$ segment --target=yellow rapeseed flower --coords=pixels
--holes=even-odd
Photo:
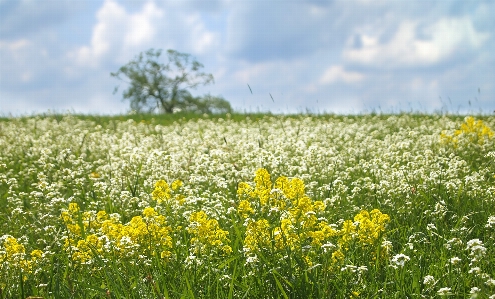
[[[256,252],[261,249],[266,249],[270,248],[271,242],[271,234],[269,229],[270,227],[268,220],[264,219],[259,219],[259,220],[248,223],[246,230],[244,242],[244,249],[249,252]]]
[[[232,251],[229,245],[230,241],[228,238],[229,232],[221,229],[217,220],[215,219],[209,219],[204,211],[191,213],[189,220],[190,224],[187,229],[189,233],[193,235],[191,242],[195,247],[198,252],[204,252],[215,248],[220,250],[227,254]]]
[[[72,214],[76,214],[80,209],[78,204],[73,202],[71,203],[69,203],[68,211]]]
[[[24,273],[32,273],[34,267],[41,259],[43,255],[42,251],[38,249],[31,251],[31,259],[27,259],[26,254],[26,250],[23,244],[19,243],[17,239],[11,236],[7,236],[3,242],[3,246],[0,247],[0,271],[12,271],[12,269],[20,269]],[[23,281],[27,280],[27,276],[23,276]],[[10,270],[1,269],[5,267]]]
[[[165,180],[160,180],[156,182],[154,187],[155,187],[152,193],[152,198],[157,201],[158,205],[162,202],[171,198],[171,190],[168,184]]]
[[[237,210],[239,214],[241,214],[243,218],[247,218],[250,214],[254,213],[254,211],[249,201],[245,200],[241,200],[240,202]]]
[[[461,125],[459,129],[455,130],[453,135],[450,135],[443,131],[440,136],[441,140],[444,144],[451,144],[456,148],[460,142],[464,142],[477,143],[481,145],[484,144],[485,140],[493,138],[495,134],[488,126],[486,126],[482,120],[477,120],[471,116],[467,116],[464,121]]]
[[[359,223],[357,230],[358,237],[360,241],[365,244],[373,244],[379,237],[381,232],[385,231],[385,226],[390,219],[387,214],[383,214],[377,209],[373,209],[370,214],[364,210],[362,211],[353,218],[355,222]]]
[[[171,187],[173,191],[177,191],[180,187],[182,187],[183,184],[182,181],[178,180],[176,180],[172,183]]]
[[[261,168],[256,171],[256,175],[254,181],[256,185],[255,190],[255,192],[258,197],[260,201],[261,206],[263,206],[267,204],[269,200],[271,191],[272,189],[272,183],[270,179],[270,175],[266,169]]]
[[[273,232],[275,242],[275,246],[279,249],[283,249],[288,247],[292,250],[299,246],[299,237],[295,230],[294,226],[289,219],[282,219],[280,227],[276,227]]]

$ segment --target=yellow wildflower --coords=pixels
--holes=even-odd
[[[226,254],[231,252],[231,249],[227,248],[231,246],[226,245],[231,242],[228,238],[229,232],[221,229],[216,219],[209,219],[204,211],[198,211],[200,212],[195,212],[190,215],[190,224],[187,228],[188,232],[194,236],[191,240],[191,243],[196,246],[196,251],[206,251],[211,248],[216,248],[221,250]]]
[[[459,129],[455,130],[453,135],[450,135],[443,131],[440,136],[442,142],[446,144],[451,144],[457,147],[460,142],[469,142],[474,143],[476,142],[481,145],[485,143],[485,139],[489,139],[493,138],[495,134],[489,127],[484,124],[482,120],[475,120],[475,117],[469,116],[465,118],[464,124],[463,122]]]
[[[251,252],[255,252],[259,250],[264,248],[266,249],[270,248],[271,240],[271,235],[269,230],[270,226],[268,220],[264,219],[261,219],[256,221],[252,221],[247,225],[246,234],[244,241],[244,247],[246,251]]]
[[[175,191],[181,187],[182,187],[183,184],[182,181],[178,180],[175,180],[171,185],[172,190]]]
[[[80,209],[77,203],[72,202],[71,204],[70,202],[68,209],[71,214],[76,214]]]
[[[242,215],[243,218],[247,218],[249,215],[250,214],[254,213],[254,211],[249,201],[245,200],[241,200],[238,207],[238,213]]]
[[[160,180],[155,183],[155,187],[152,193],[152,198],[157,201],[158,205],[162,202],[171,198],[171,190],[168,184],[165,180]],[[176,185],[177,187],[177,182]]]
[[[289,219],[282,219],[280,227],[276,227],[273,232],[275,242],[275,246],[279,249],[283,249],[287,247],[291,248],[293,250],[299,243],[299,237],[297,234],[293,225]]]
[[[143,214],[144,217],[147,218],[153,217],[158,215],[158,213],[153,209],[155,208],[149,207],[148,207],[144,209],[142,214]]]

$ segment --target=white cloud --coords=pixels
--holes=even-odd
[[[337,82],[353,83],[358,82],[364,79],[364,75],[358,72],[347,71],[341,66],[332,66],[325,70],[323,74],[320,79],[320,84],[329,84]]]
[[[380,43],[380,36],[358,33],[361,43],[361,47],[353,48],[354,38],[349,39],[347,46],[344,50],[343,55],[347,61],[370,65],[386,67],[431,65],[447,59],[463,49],[478,49],[489,37],[489,33],[480,33],[476,31],[470,18],[443,18],[433,24],[422,29],[418,21],[403,21],[399,26],[395,34],[391,40],[385,43]],[[419,33],[423,34],[424,38],[418,37]]]
[[[153,21],[163,16],[163,12],[159,10],[153,2],[149,2],[144,5],[143,10],[141,13],[136,14],[129,16],[129,31],[126,35],[124,41],[124,45],[133,46],[137,46],[150,41],[154,37],[155,33],[155,29],[153,25]]]
[[[302,72],[307,71],[308,67],[302,60],[294,60],[292,61],[273,61],[254,63],[255,64],[242,63],[236,66],[236,70],[234,70],[233,78],[238,82],[244,84],[255,84],[255,83],[266,86],[267,85],[283,85],[296,83],[300,83],[299,80]]]
[[[208,31],[199,13],[195,13],[191,15],[184,18],[185,23],[188,33],[185,34],[185,38],[190,39],[190,47],[194,53],[203,54],[217,47],[221,46],[219,42],[220,38],[219,34],[215,32]]]
[[[106,0],[103,5],[97,13],[97,17],[98,23],[94,26],[90,45],[81,47],[74,53],[68,54],[76,59],[79,65],[89,65],[93,67],[97,66],[105,56],[106,58],[111,52],[114,58],[118,58],[120,53],[125,53],[133,49],[139,49],[144,45],[152,41],[155,35],[157,22],[164,13],[151,1],[146,3],[140,12],[132,14],[127,13],[124,7],[113,0]]]
[[[15,86],[24,85],[32,82],[35,75],[31,64],[38,59],[41,52],[31,40],[25,39],[17,39],[19,40],[8,41],[0,40],[0,65],[2,65],[2,69],[0,73],[0,81],[8,88]]]
[[[12,42],[6,41],[4,41],[0,40],[0,50],[7,50],[13,52],[21,50],[24,48],[25,48],[30,45],[30,42],[26,39],[18,39],[20,40],[10,41]]]

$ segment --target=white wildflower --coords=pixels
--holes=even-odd
[[[461,246],[463,243],[461,239],[457,238],[452,238],[451,240],[447,241],[447,243],[443,245],[448,249],[450,249],[454,246]]]
[[[452,265],[454,265],[458,264],[461,260],[461,259],[457,257],[454,257],[449,260]]]
[[[481,269],[478,267],[474,267],[472,268],[467,272],[470,274],[479,274],[481,273]]]
[[[445,288],[441,288],[436,292],[441,296],[445,296],[452,295],[451,290],[451,288],[447,287],[443,287]]]
[[[473,298],[473,299],[478,297],[478,294],[481,290],[477,287],[472,287],[470,291],[471,296],[469,297],[472,298]]]
[[[487,228],[494,228],[495,226],[495,216],[489,216],[488,221],[487,219],[487,224],[484,226]]]
[[[486,285],[491,287],[495,286],[495,279],[489,278],[485,283]]]
[[[430,223],[427,225],[427,229],[428,231],[437,230],[436,226],[432,223]]]
[[[435,279],[434,277],[430,275],[426,275],[423,280],[423,284],[429,288],[435,285],[436,283]]]
[[[404,268],[405,262],[406,262],[410,260],[409,256],[406,255],[401,253],[394,256],[391,260],[392,264],[393,263],[392,267],[396,268],[398,266],[402,268],[403,266]]]

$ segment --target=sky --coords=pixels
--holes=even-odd
[[[123,100],[122,92],[128,86],[110,75],[147,49],[172,49],[189,55],[204,65],[203,71],[214,75],[215,83],[189,91],[196,96],[208,94],[225,97],[237,112],[310,113],[356,114],[373,112],[472,113],[493,114],[495,109],[495,0],[410,0],[396,1],[374,0],[91,0],[84,1],[64,0],[0,0],[0,115],[26,115],[50,112],[110,115],[130,113],[129,101]],[[114,94],[113,89],[119,85],[120,92]],[[167,62],[163,54],[161,62]]]

